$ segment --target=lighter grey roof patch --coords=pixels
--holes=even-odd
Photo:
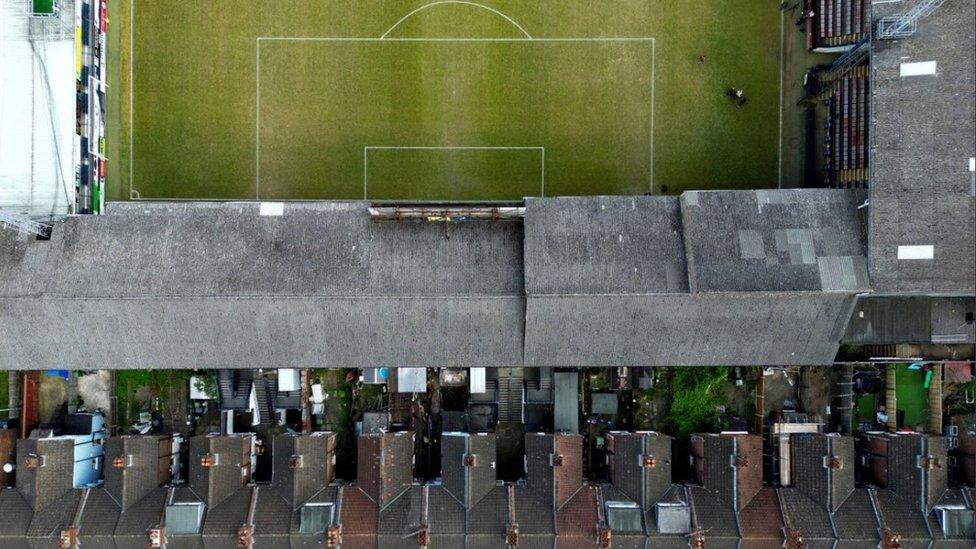
[[[867,253],[862,219],[857,207],[860,196],[854,191],[826,189],[735,191],[704,191],[683,194],[681,198],[683,231],[687,254],[690,287],[693,292],[735,291],[862,291],[868,288],[865,257]],[[823,265],[820,258],[851,257],[846,267],[830,259]],[[694,207],[687,200],[692,194],[696,197]]]

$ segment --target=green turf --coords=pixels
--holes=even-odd
[[[632,0],[539,2],[534,0],[436,3],[393,25],[430,1],[364,0],[237,0],[232,4],[183,0],[133,0],[109,3],[114,14],[109,41],[117,67],[110,69],[108,198],[128,199],[130,187],[140,198],[363,198],[365,190],[369,198],[422,199],[504,199],[541,194],[541,182],[529,178],[529,153],[503,154],[494,149],[451,153],[370,153],[365,163],[365,146],[497,147],[545,147],[545,195],[562,195],[679,192],[685,189],[770,187],[777,184],[780,18],[776,2]],[[730,85],[746,90],[748,104],[737,109],[722,94]],[[641,38],[633,41],[526,41],[526,33],[535,38]],[[358,40],[261,41],[259,57],[257,37],[345,38]]]
[[[904,425],[908,427],[915,427],[922,424],[923,429],[927,428],[928,414],[928,390],[923,387],[925,373],[921,370],[910,370],[907,365],[896,365],[896,397],[898,410],[904,412]]]
[[[54,13],[54,0],[33,0],[32,4],[33,6],[32,13],[38,15],[50,15]]]
[[[362,193],[370,199],[397,200],[416,200],[434,196],[447,200],[463,200],[473,196],[480,196],[486,200],[508,200],[541,194],[544,177],[543,166],[544,150],[537,148],[510,149],[452,148],[426,149],[374,148],[365,150],[363,159],[354,159],[362,162],[367,175]],[[309,164],[315,164],[311,158]]]

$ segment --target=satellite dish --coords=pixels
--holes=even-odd
[[[14,471],[15,467],[13,463],[8,463],[3,464],[3,471],[6,473],[11,473]]]

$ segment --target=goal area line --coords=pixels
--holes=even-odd
[[[648,160],[648,191],[653,192],[654,184],[654,149],[656,65],[656,37],[588,37],[546,38],[524,37],[498,38],[445,38],[431,37],[427,38],[365,37],[310,37],[288,36],[260,36],[255,38],[255,66],[256,70],[255,99],[255,199],[261,200],[261,55],[262,43],[287,42],[339,43],[421,42],[440,43],[533,43],[645,43],[651,46],[649,115],[650,121],[647,156]],[[380,150],[540,150],[540,196],[545,196],[546,148],[541,146],[458,146],[412,145],[398,146],[392,145],[369,145],[363,149],[363,199],[368,201],[368,168],[370,151]]]
[[[405,146],[381,145],[363,147],[363,200],[370,200],[368,191],[369,163],[369,155],[371,151],[411,151],[415,152],[446,151],[526,151],[539,153],[539,197],[545,197],[546,149],[541,146],[432,146],[410,145]],[[420,200],[421,196],[414,199]]]

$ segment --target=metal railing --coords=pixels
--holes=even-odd
[[[918,20],[929,15],[937,8],[943,4],[946,0],[920,0],[910,11],[899,15],[881,18],[878,23],[875,33],[876,38],[881,39],[894,39],[911,37],[916,33],[917,29]]]
[[[48,225],[28,219],[16,217],[6,214],[0,212],[0,228],[6,228],[15,230],[26,233],[32,234],[44,238],[50,238],[52,227]]]

